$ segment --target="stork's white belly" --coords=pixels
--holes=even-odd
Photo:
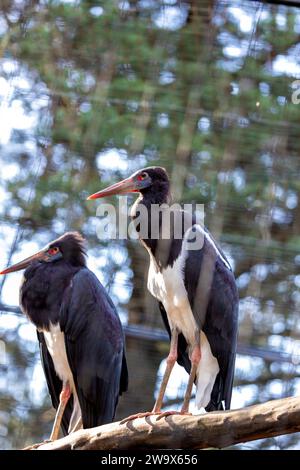
[[[189,344],[194,343],[195,333],[197,326],[188,299],[183,279],[183,270],[182,266],[183,262],[183,258],[181,255],[175,262],[171,268],[162,269],[162,271],[157,271],[153,261],[151,258],[148,276],[148,288],[152,295],[162,302],[167,313],[170,327],[175,326],[181,333],[182,331]]]
[[[72,390],[74,389],[74,382],[73,377],[68,361],[66,352],[64,334],[61,330],[59,324],[53,325],[51,323],[49,331],[45,331],[43,332],[47,347],[48,350],[52,358],[55,369],[58,376],[64,383],[68,382]]]
[[[66,351],[64,334],[61,330],[59,324],[54,325],[50,323],[50,327],[49,331],[43,331],[46,344],[48,351],[52,358],[55,370],[58,377],[60,378],[64,385],[68,382],[73,396],[73,411],[70,420],[68,432],[72,432],[78,421],[81,416],[81,411],[79,402],[74,383],[73,375],[68,362]]]
[[[190,350],[195,343],[195,333],[197,329],[195,318],[192,312],[184,282],[184,268],[187,256],[187,252],[183,242],[183,248],[181,253],[172,266],[165,269],[157,270],[155,259],[150,255],[150,263],[148,277],[148,289],[155,298],[162,302],[166,311],[170,328],[176,327],[178,331],[182,333],[187,341]],[[213,356],[210,345],[205,334],[201,330],[200,335],[201,359],[197,371],[197,381],[196,404],[199,409],[208,405],[215,380],[219,371],[219,365],[217,359]]]

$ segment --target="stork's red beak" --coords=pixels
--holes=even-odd
[[[139,192],[138,182],[137,182],[135,178],[131,177],[125,179],[120,182],[114,184],[101,191],[100,191],[89,196],[87,199],[90,200],[101,198],[112,195],[129,193],[132,192]]]
[[[46,260],[48,259],[47,255],[45,251],[39,251],[39,252],[25,259],[24,260],[9,267],[0,272],[0,275],[4,275],[13,272],[19,271],[23,269],[25,269],[34,261],[39,261]]]

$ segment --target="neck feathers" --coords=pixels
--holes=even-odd
[[[154,257],[159,264],[165,265],[167,262],[160,263],[159,259],[161,256],[158,252],[162,250],[157,249],[162,247],[162,243],[164,248],[168,248],[164,251],[169,252],[171,239],[169,240],[161,240],[160,237],[162,225],[162,213],[160,212],[158,217],[158,237],[151,238],[151,230],[153,227],[151,224],[151,209],[152,205],[156,205],[160,206],[164,204],[170,205],[171,199],[169,191],[156,193],[150,192],[145,194],[141,194],[135,202],[131,210],[131,217],[134,222],[136,231],[138,232],[140,240],[148,250]],[[165,247],[165,243],[167,243],[168,247]]]

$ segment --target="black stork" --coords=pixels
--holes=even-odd
[[[171,229],[169,234],[163,234],[162,217],[159,217],[159,234],[151,237],[151,210],[156,204],[160,208],[170,208],[170,184],[166,169],[159,167],[150,167],[138,171],[126,179],[92,195],[87,199],[96,199],[111,195],[138,192],[139,196],[131,211],[131,216],[134,221],[142,243],[149,253],[150,261],[148,280],[148,289],[158,301],[163,320],[170,337],[170,350],[167,360],[167,365],[157,399],[152,411],[131,416],[127,420],[154,414],[160,415],[157,419],[176,412],[161,412],[164,394],[173,367],[176,361],[190,374],[182,408],[180,413],[184,414],[188,413],[193,384],[196,384],[196,404],[199,409],[203,407],[208,411],[229,409],[231,400],[236,352],[238,320],[238,294],[234,276],[228,261],[206,228],[196,223],[194,217],[189,217],[180,207],[174,210],[173,220],[184,219],[180,238],[174,234],[175,223],[170,225]],[[202,237],[202,245],[197,249],[190,250],[187,241],[192,231]],[[141,223],[146,224],[147,229],[141,236]]]
[[[119,395],[127,389],[128,378],[122,327],[115,306],[97,277],[86,266],[84,240],[78,232],[68,232],[34,255],[2,271],[2,275],[25,269],[24,279],[20,289],[20,302],[22,311],[36,327],[44,372],[53,406],[57,410],[50,440],[57,440],[61,426],[65,435],[82,427],[89,428],[111,422],[114,417]]]

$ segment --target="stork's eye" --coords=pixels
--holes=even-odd
[[[144,172],[142,172],[138,177],[139,180],[143,180],[147,178],[148,177],[148,173]]]
[[[48,254],[52,256],[53,255],[57,254],[59,252],[59,248],[57,247],[51,247],[50,249],[49,247]]]

